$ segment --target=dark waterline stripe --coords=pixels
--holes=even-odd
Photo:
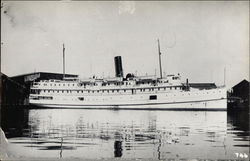
[[[82,107],[85,109],[116,109],[114,110],[123,109],[139,109],[146,110],[144,109],[153,110],[228,110],[225,108],[215,108],[211,109],[203,108],[142,108],[144,107],[138,108],[124,108],[120,106],[136,106],[153,105],[158,105],[171,104],[175,104],[192,103],[203,102],[216,101],[225,99],[226,98],[222,98],[220,99],[205,100],[195,101],[175,102],[167,103],[155,103],[137,104],[120,104],[122,105],[115,104],[97,105],[84,105],[66,104],[41,104],[43,103],[31,104],[32,105],[37,106],[41,108],[62,108],[77,109],[81,109],[78,107]],[[64,107],[66,106],[76,106],[74,107]],[[56,106],[63,106],[61,107],[54,107]],[[97,106],[101,107],[103,108],[98,108]],[[52,107],[49,107],[50,106]],[[107,106],[109,107],[106,107]]]

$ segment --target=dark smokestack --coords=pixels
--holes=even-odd
[[[123,71],[122,64],[122,60],[121,56],[117,56],[114,58],[115,64],[115,69],[116,77],[123,77]]]
[[[189,82],[187,78],[186,81],[186,88],[189,92]]]

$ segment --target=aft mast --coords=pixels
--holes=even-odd
[[[65,77],[65,47],[63,42],[63,80]]]
[[[158,46],[159,60],[160,73],[160,77],[162,80],[162,72],[161,59],[160,45],[159,39],[157,40],[158,42]]]

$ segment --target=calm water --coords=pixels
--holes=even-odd
[[[16,156],[25,157],[34,157],[68,158],[72,157],[77,158],[90,158],[88,159],[113,158],[117,157],[124,158],[165,159],[190,159],[194,158],[205,159],[238,159],[235,153],[240,153],[249,155],[249,115],[246,113],[231,114],[225,111],[210,112],[208,111],[155,111],[133,110],[101,110],[69,109],[46,109],[16,110],[11,110],[5,111],[2,120],[2,127],[10,143],[10,148]]]

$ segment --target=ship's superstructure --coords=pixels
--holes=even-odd
[[[33,82],[30,93],[30,99],[29,97],[30,104],[46,107],[73,108],[94,108],[137,109],[195,109],[216,110],[218,109],[223,110],[227,110],[227,97],[225,87],[203,90],[201,90],[189,87],[188,81],[182,84],[180,75],[167,75],[163,76],[160,69],[160,78],[153,76],[135,76],[134,74],[130,73],[124,76],[121,57],[117,56],[115,59],[115,71],[116,77],[112,78],[103,78],[93,77],[85,80],[76,78],[71,78],[67,77],[62,80],[45,80],[37,82]],[[161,70],[160,54],[161,54],[159,48],[159,62]]]

